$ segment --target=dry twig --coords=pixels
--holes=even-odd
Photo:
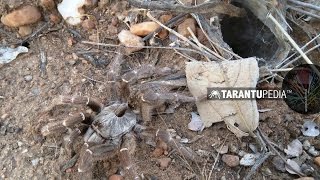
[[[246,13],[243,9],[239,8],[228,3],[222,2],[213,2],[211,1],[194,6],[188,6],[177,4],[170,3],[170,1],[156,1],[134,0],[129,0],[129,3],[133,6],[146,9],[155,10],[159,10],[175,12],[186,13],[210,13],[214,12],[220,14],[226,14],[230,16],[234,16],[237,17],[242,16]]]
[[[315,5],[300,1],[296,0],[289,0],[287,1],[291,3],[299,6],[304,7],[315,10],[320,11],[320,7]]]

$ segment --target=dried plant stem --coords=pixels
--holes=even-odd
[[[308,8],[315,10],[320,11],[320,7],[315,5],[311,4],[296,0],[289,0],[287,1],[293,4],[297,4],[296,5]]]
[[[313,38],[303,46],[300,48],[303,50],[309,45],[320,37],[320,34],[319,34]],[[288,57],[276,66],[276,68],[278,68],[282,67],[283,64],[285,64],[285,62],[292,58],[292,57],[296,55],[296,52],[293,53],[293,54]],[[307,50],[306,54],[308,52]]]
[[[249,172],[243,179],[244,180],[250,180],[252,175],[254,175],[257,171],[257,170],[263,163],[264,162],[271,156],[269,155],[273,155],[272,154],[271,152],[267,152],[259,156],[259,158],[256,162],[252,167]]]
[[[179,15],[174,17],[164,24],[167,26],[170,27],[175,23],[188,14],[181,14]],[[156,34],[160,32],[160,31],[164,29],[164,28],[160,26],[160,27],[155,30],[155,31],[150,33],[142,39],[142,41],[146,41],[148,40]]]
[[[299,8],[292,6],[288,5],[287,7],[291,9],[300,13],[305,14],[312,17],[319,19],[320,19],[320,16],[312,13]]]
[[[202,52],[197,50],[187,48],[173,47],[157,46],[143,46],[143,48],[147,48],[160,49],[173,49],[177,50],[193,52],[197,53],[201,55],[206,55]],[[123,45],[110,44],[104,43],[100,43],[88,41],[81,41],[81,43],[86,44],[94,45],[98,46],[113,47],[123,47]],[[127,46],[125,47],[132,48],[139,47],[137,46]]]
[[[305,175],[301,173],[296,171],[289,163],[288,165],[286,158],[281,155],[279,151],[276,150],[274,146],[273,146],[268,138],[268,137],[265,136],[262,132],[258,126],[257,130],[258,128],[258,131],[263,139],[271,150],[275,152],[273,153],[276,153],[285,163],[289,168],[290,166],[290,169],[300,176],[304,176]]]
[[[167,27],[156,19],[148,12],[147,15],[151,20],[157,23],[161,26],[167,30],[171,33],[175,35],[179,38],[186,42],[194,48],[199,51],[203,52],[207,56],[213,59],[218,60],[226,60],[225,58],[214,52],[210,49],[206,47],[203,50],[198,46],[194,43],[192,42],[187,38],[183,36],[177,32],[172,29]]]
[[[278,21],[273,17],[271,13],[270,12],[267,16],[267,18],[269,18],[279,29],[292,45],[301,55],[307,63],[308,64],[313,64],[312,62],[300,48],[297,44],[286,31],[287,30],[284,30]]]
[[[211,176],[214,169],[218,161],[220,154],[220,152],[222,148],[226,142],[226,140],[227,140],[230,133],[228,131],[228,135],[227,133],[226,137],[223,142],[221,146],[220,145],[220,149],[218,153],[216,158],[215,159],[214,163],[213,163],[210,171],[208,177],[208,179],[211,179]]]
[[[297,57],[286,64],[287,65],[282,66],[282,68],[286,68],[287,67],[291,64],[295,62],[301,58],[302,56],[301,55]],[[316,49],[320,47],[320,44],[319,44],[315,46],[306,51],[305,54],[307,54]]]

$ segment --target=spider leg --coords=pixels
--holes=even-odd
[[[111,158],[117,154],[118,146],[114,144],[102,144],[94,145],[90,147],[88,147],[89,145],[85,143],[84,148],[85,149],[83,153],[80,156],[78,168],[78,172],[85,172],[91,170],[92,170],[93,167],[95,162],[99,160]]]
[[[133,134],[131,133],[127,133],[129,134],[124,135],[123,140],[120,151],[119,156],[121,166],[124,168],[125,176],[129,179],[137,180],[141,178],[137,174],[135,165],[132,161],[132,158],[130,158],[134,155],[136,147],[136,140]]]
[[[171,68],[167,67],[161,68],[157,68],[153,65],[149,64],[145,65],[143,65],[136,69],[130,71],[122,75],[122,81],[128,83],[134,83],[139,80],[141,79],[148,78],[152,76],[163,76],[168,75],[173,73],[173,71]]]
[[[193,150],[188,147],[187,147],[180,143],[175,141],[172,137],[169,132],[162,130],[158,130],[156,133],[156,137],[168,144],[171,148],[173,148],[179,152],[182,157],[186,158],[195,162],[202,162],[203,160],[201,157],[196,154]]]
[[[67,150],[71,157],[74,153],[75,155],[74,147],[73,149],[73,144],[76,138],[79,136],[88,129],[88,125],[83,124],[78,127],[72,130],[71,131],[69,134],[64,137],[64,140],[65,146]]]
[[[74,97],[67,96],[63,96],[62,95],[61,100],[63,103],[78,104],[82,104],[86,105],[94,111],[99,113],[102,110],[103,106],[101,103],[96,100],[92,98],[80,96],[72,96]]]
[[[165,93],[159,93],[151,91],[149,91],[142,95],[141,100],[142,100],[141,107],[141,112],[143,120],[147,122],[150,121],[155,109],[160,109],[164,107],[166,103],[170,104],[169,108],[165,108],[164,110],[161,110],[165,113],[172,113],[174,108],[178,106],[177,103],[182,102],[180,103],[196,102],[196,98],[184,95],[177,93],[173,93],[169,92]]]
[[[91,119],[91,116],[87,113],[80,113],[68,119],[61,121],[49,123],[43,127],[42,126],[41,132],[43,136],[47,136],[55,133],[64,132],[67,130],[67,127],[71,127],[73,125],[77,123]]]

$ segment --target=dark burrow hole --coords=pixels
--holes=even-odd
[[[276,51],[278,47],[275,36],[272,33],[267,26],[266,26],[246,8],[247,15],[243,17],[232,17],[226,16],[222,19],[221,26],[222,33],[224,41],[232,48],[234,52],[242,57],[250,57],[254,56],[262,58],[266,60],[272,58]],[[234,3],[235,6],[242,7],[240,3]]]
[[[23,46],[29,48],[30,48],[30,43],[26,41],[22,43],[21,46]]]

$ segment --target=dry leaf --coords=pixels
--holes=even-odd
[[[193,96],[199,98],[207,96],[207,87],[248,87],[255,88],[259,75],[259,69],[255,58],[248,58],[240,60],[217,62],[188,62],[186,66],[186,71],[188,87]],[[256,129],[258,125],[259,117],[256,100],[238,100],[234,101],[230,100],[210,100],[206,101],[203,101],[196,103],[201,119],[206,127],[208,127],[215,123],[223,121],[227,124],[227,126],[236,136],[240,137],[249,135],[248,132],[251,132]]]
[[[285,167],[287,171],[291,174],[297,174],[297,172],[302,174],[301,169],[297,162],[293,161],[295,160],[288,159],[287,162],[286,166]],[[291,166],[288,166],[289,165]]]

